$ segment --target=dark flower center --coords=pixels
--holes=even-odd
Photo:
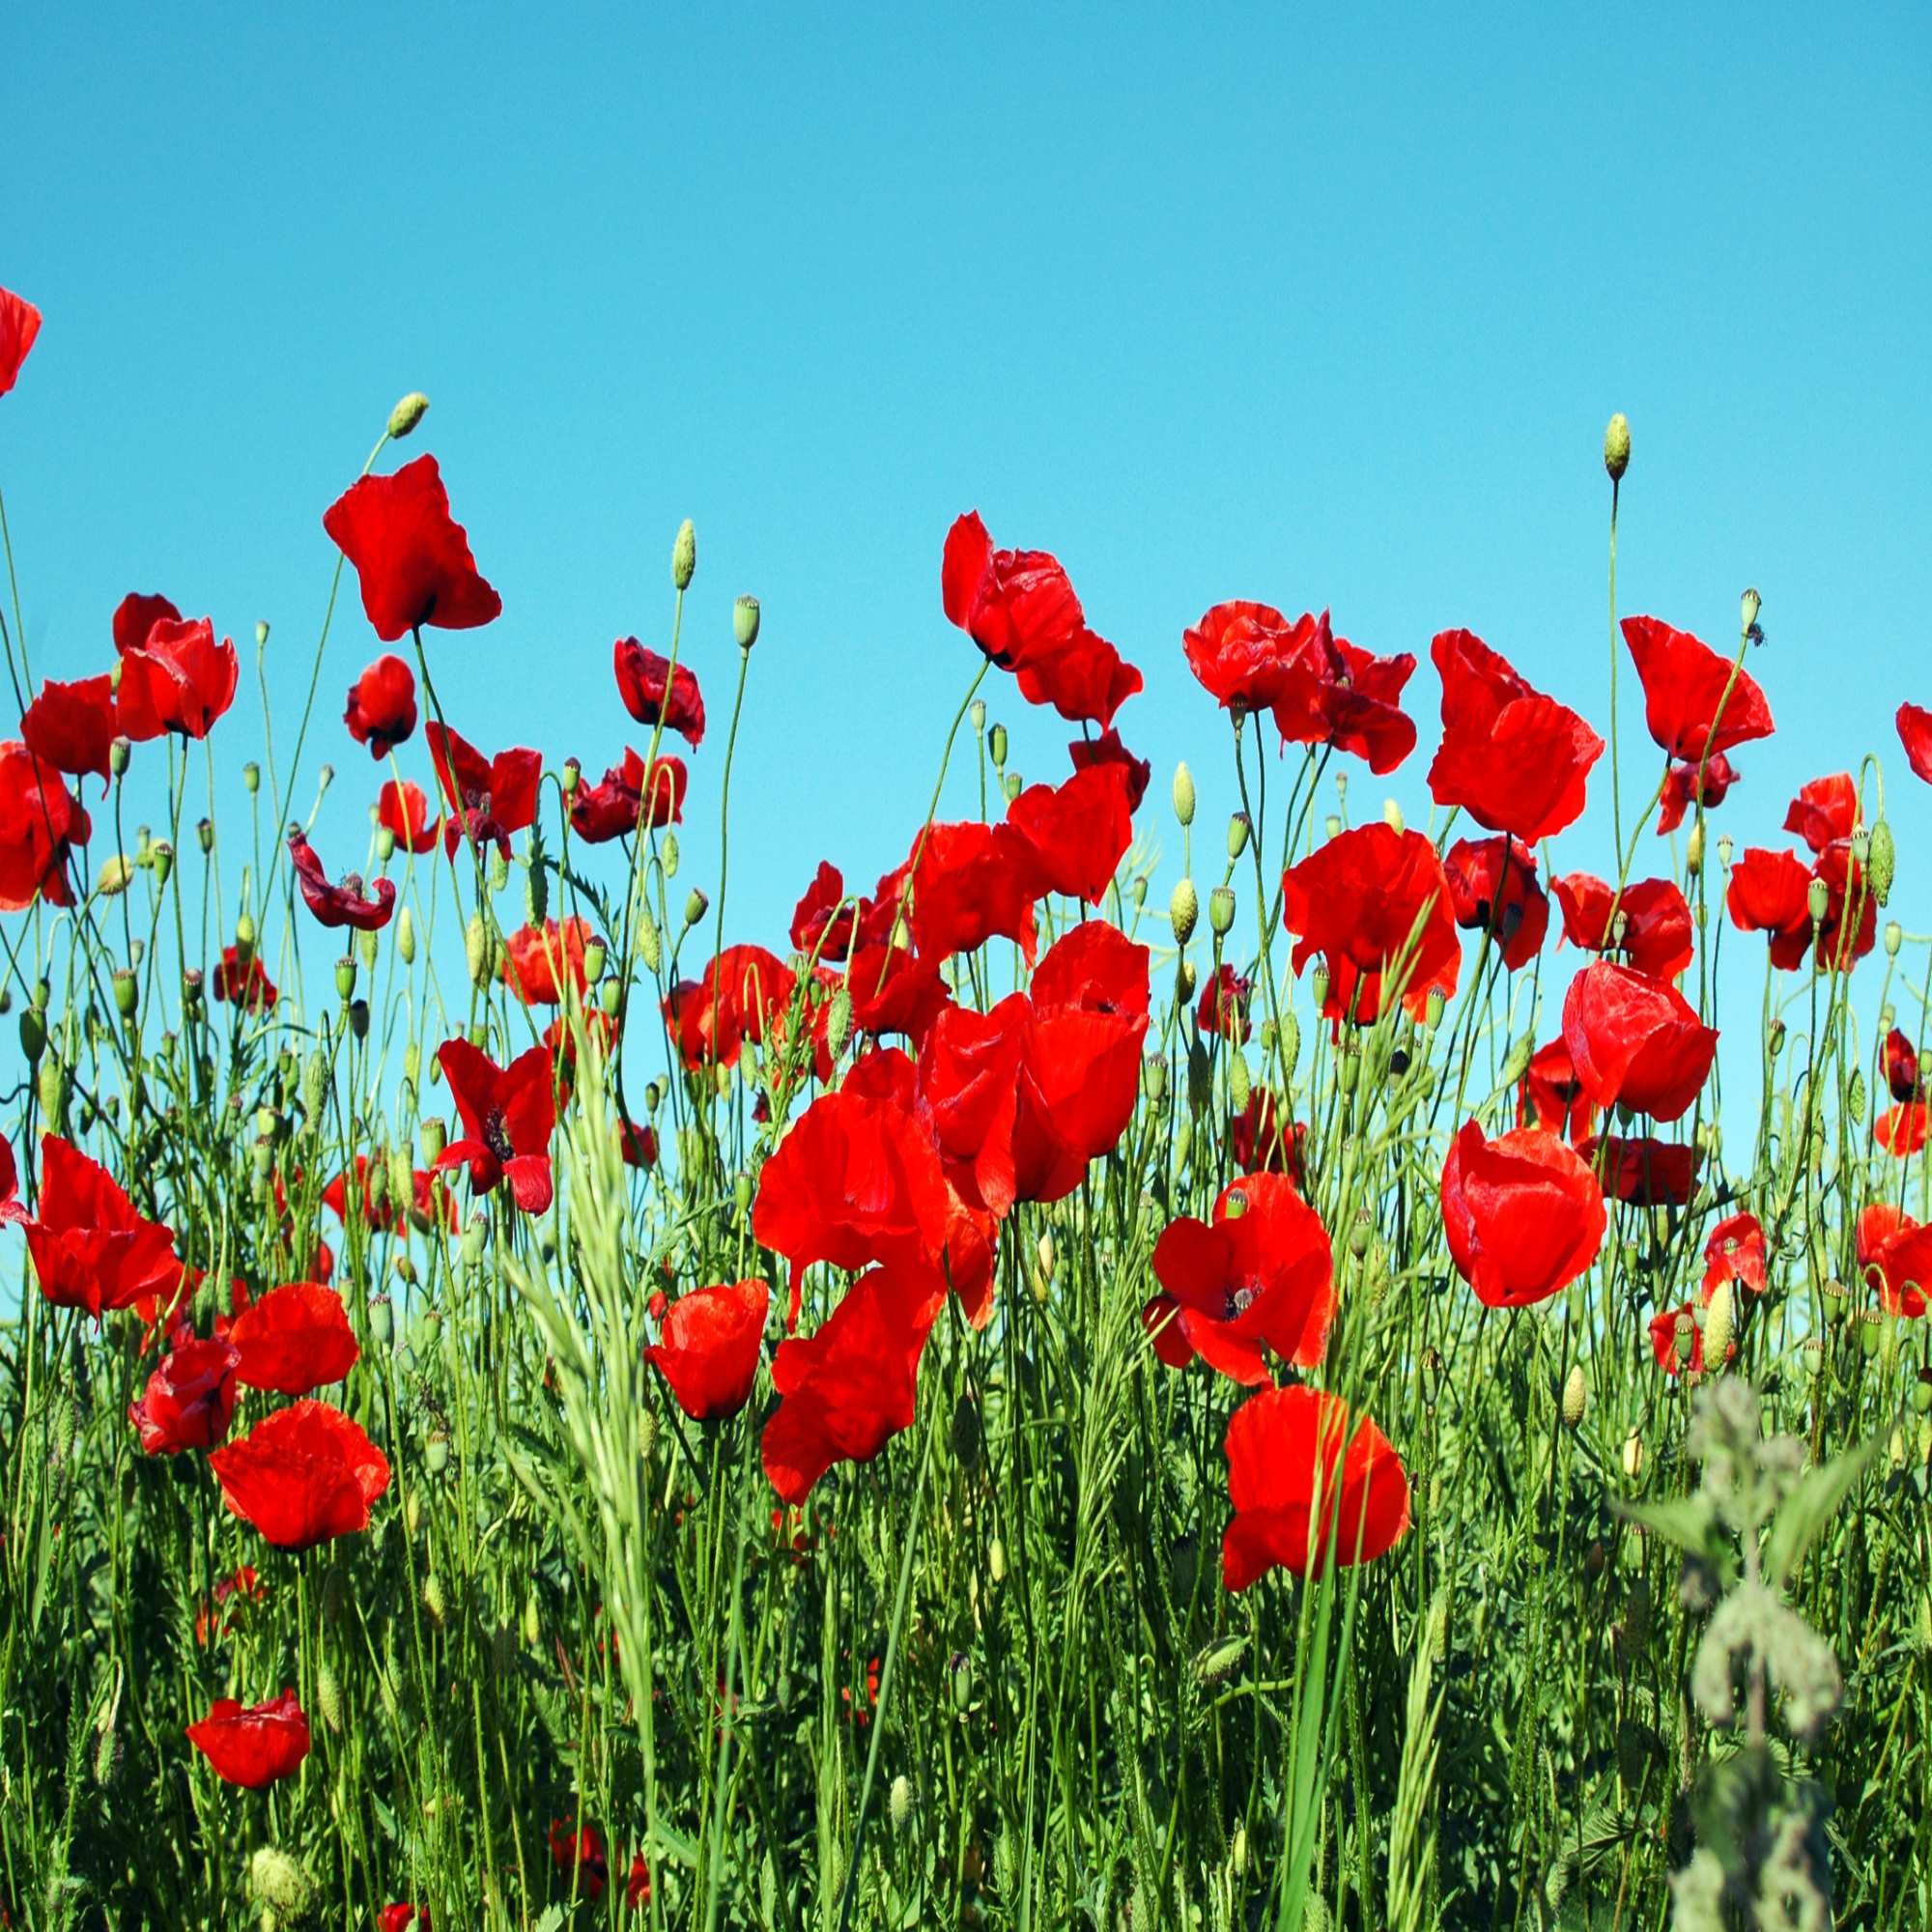
[[[501,1108],[493,1108],[485,1116],[481,1124],[481,1136],[485,1144],[499,1162],[506,1162],[514,1157],[515,1150],[506,1128]]]

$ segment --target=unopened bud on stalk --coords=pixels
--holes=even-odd
[[[906,1775],[900,1774],[894,1778],[889,1794],[889,1815],[894,1830],[903,1830],[909,1822],[913,1807],[912,1783]]]
[[[416,941],[411,908],[404,904],[397,913],[395,939],[398,952],[405,966],[412,965],[416,956]]]
[[[701,889],[694,887],[687,900],[684,917],[686,927],[695,926],[701,921],[708,907],[708,898]]]
[[[1691,875],[1702,872],[1705,845],[1704,824],[1701,818],[1693,820],[1687,840],[1687,868]]]
[[[138,1000],[138,983],[133,973],[124,967],[113,974],[113,994],[117,1011],[124,1020],[132,1019],[135,1013]]]
[[[124,855],[116,853],[103,861],[97,875],[96,892],[100,896],[114,896],[124,891],[131,881],[134,867],[130,860]]]
[[[214,840],[213,822],[206,816],[198,820],[196,830],[198,845],[203,854],[207,855],[212,852]]]
[[[984,700],[977,697],[971,701],[969,708],[969,718],[976,735],[982,735],[985,729],[987,710]]]
[[[1704,1358],[1707,1369],[1715,1374],[1722,1368],[1729,1355],[1734,1328],[1735,1314],[1732,1284],[1727,1276],[1719,1282],[1706,1308],[1704,1334]]]
[[[379,947],[375,930],[363,930],[356,935],[355,950],[365,967],[374,970]]]
[[[1747,588],[1741,596],[1741,634],[1747,636],[1756,625],[1761,611],[1761,596],[1755,588]]]
[[[487,926],[480,913],[471,915],[465,928],[466,967],[471,986],[482,986],[490,976],[490,944]]]
[[[749,651],[754,644],[759,634],[760,622],[760,605],[755,597],[745,595],[735,599],[733,610],[733,632],[735,639],[742,650]]]
[[[265,648],[270,632],[270,627],[268,620],[258,620],[255,626],[255,636],[258,648],[258,652]]]
[[[1236,912],[1236,895],[1232,888],[1224,885],[1213,888],[1209,894],[1208,912],[1210,928],[1217,937],[1225,937],[1232,927]]]
[[[988,1548],[987,1566],[989,1578],[996,1585],[1004,1582],[1008,1568],[1004,1543],[1000,1538],[995,1537],[990,1540]]]
[[[1867,869],[1871,892],[1879,906],[1887,905],[1895,874],[1896,854],[1895,839],[1888,820],[1881,817],[1872,828],[1869,838]]]
[[[1814,877],[1807,888],[1807,908],[1813,928],[1822,926],[1829,910],[1829,887],[1826,879]]]
[[[1385,823],[1398,834],[1404,832],[1406,825],[1405,817],[1396,800],[1389,799],[1384,802],[1383,815]]]
[[[315,1884],[305,1869],[296,1859],[279,1849],[265,1845],[255,1850],[249,1867],[249,1890],[252,1901],[264,1907],[271,1923],[296,1922],[306,1917],[314,1901]]]
[[[828,1050],[835,1062],[842,1052],[850,1034],[852,1011],[852,1003],[848,988],[842,982],[834,993],[827,1017],[826,1038]]]
[[[1887,922],[1883,937],[1886,953],[1890,958],[1896,958],[1902,944],[1902,927],[1896,920]]]
[[[682,592],[689,588],[695,575],[696,553],[695,526],[688,517],[681,524],[675,536],[671,563],[671,578],[675,591]]]
[[[1170,901],[1170,920],[1176,942],[1184,947],[1196,928],[1199,912],[1198,895],[1192,880],[1183,877],[1174,888]]]
[[[664,878],[668,881],[675,878],[679,869],[681,850],[675,831],[667,831],[659,845],[659,860]]]
[[[1564,1425],[1572,1431],[1578,1429],[1585,1418],[1588,1401],[1587,1381],[1580,1363],[1573,1366],[1565,1381],[1561,1397],[1561,1415]]]
[[[395,850],[395,835],[388,826],[378,826],[375,835],[375,850],[379,864],[386,865],[392,858]]]
[[[1640,1475],[1644,1461],[1644,1446],[1640,1434],[1634,1429],[1626,1438],[1622,1451],[1622,1464],[1626,1477],[1634,1481]]]
[[[996,770],[1003,769],[1008,755],[1009,738],[1007,727],[1001,723],[996,722],[991,727],[988,737],[989,752]]]
[[[126,736],[117,736],[111,741],[109,749],[110,772],[113,777],[118,778],[125,776],[129,764],[131,753],[130,741]]]
[[[1192,999],[1197,983],[1196,972],[1191,962],[1182,957],[1177,964],[1176,983],[1178,1000],[1183,1004]]]
[[[1338,1087],[1345,1094],[1353,1093],[1358,1083],[1359,1075],[1359,1054],[1351,1048],[1341,1055],[1337,1063],[1336,1073]]]
[[[165,886],[171,874],[174,856],[173,846],[166,841],[156,841],[152,847],[152,862],[157,886]]]
[[[391,440],[400,440],[409,436],[421,421],[429,406],[429,399],[421,391],[407,393],[396,403],[389,415],[387,434]]]
[[[1278,1037],[1280,1063],[1286,1076],[1293,1075],[1298,1059],[1300,1040],[1299,1022],[1292,1009],[1285,1009],[1281,1016]]]
[[[1631,432],[1627,416],[1620,411],[1611,416],[1605,430],[1604,443],[1604,461],[1606,471],[1613,482],[1620,482],[1628,468],[1631,455]]]
[[[254,955],[257,933],[255,923],[250,915],[243,913],[238,918],[235,929],[235,945],[238,960],[244,968]]]
[[[1183,828],[1192,826],[1197,805],[1195,787],[1188,765],[1183,761],[1178,765],[1174,777],[1172,790],[1173,807],[1177,820]]]
[[[261,777],[260,767],[258,763],[252,760],[245,763],[242,768],[243,786],[252,797],[259,792]]]
[[[492,855],[487,873],[488,886],[492,895],[500,894],[506,889],[509,879],[509,861],[500,851]]]
[[[1249,1103],[1252,1089],[1251,1076],[1244,1055],[1236,1049],[1229,1062],[1229,1095],[1232,1108],[1237,1114],[1244,1113]]]
[[[1246,850],[1252,830],[1251,822],[1246,813],[1238,812],[1232,815],[1229,824],[1227,845],[1230,860],[1238,860]]]
[[[337,959],[334,970],[334,983],[339,998],[346,1003],[354,997],[356,975],[355,963],[353,957],[346,954]]]
[[[655,975],[662,969],[662,950],[659,930],[648,907],[639,900],[636,928],[637,951],[648,970]]]
[[[1535,1050],[1535,1040],[1532,1033],[1525,1033],[1513,1042],[1505,1058],[1501,1071],[1502,1084],[1506,1087],[1514,1086],[1523,1078]]]
[[[1023,777],[1017,770],[1006,772],[1003,782],[1003,789],[1009,804],[1017,801],[1023,789]]]

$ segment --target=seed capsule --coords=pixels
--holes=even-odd
[[[1632,443],[1630,426],[1625,414],[1619,411],[1610,417],[1605,434],[1604,446],[1604,461],[1606,471],[1613,482],[1619,482],[1627,471],[1631,456]]]
[[[675,590],[682,592],[689,588],[695,575],[696,550],[694,523],[688,518],[681,523],[674,540],[671,567],[671,577]]]

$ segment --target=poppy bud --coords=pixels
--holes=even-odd
[[[1564,1384],[1561,1397],[1561,1414],[1564,1425],[1573,1431],[1579,1428],[1586,1414],[1588,1399],[1587,1381],[1580,1364],[1573,1365]]]
[[[446,1615],[446,1602],[442,1586],[437,1574],[433,1570],[425,1577],[421,1593],[424,1609],[434,1623],[440,1628],[443,1625]],[[414,1493],[411,1492],[411,1502],[414,1501]]]
[[[913,1806],[912,1785],[906,1775],[900,1774],[894,1778],[889,1794],[889,1814],[894,1830],[903,1830],[909,1821]]]
[[[156,841],[152,848],[152,860],[157,886],[165,886],[171,873],[174,855],[172,845],[165,841]]]
[[[963,1469],[970,1470],[977,1466],[980,1457],[982,1437],[978,1406],[969,1396],[962,1395],[954,1407],[949,1436],[950,1446],[955,1460]]]
[[[1292,1009],[1282,1012],[1279,1034],[1279,1049],[1281,1065],[1286,1075],[1292,1076],[1297,1064],[1300,1039],[1299,1022]]]
[[[695,926],[701,921],[708,907],[708,898],[701,889],[694,887],[687,900],[685,911],[685,923],[687,927]]]
[[[1890,958],[1896,958],[1902,943],[1902,928],[1896,920],[1888,921],[1883,936],[1886,954]]]
[[[1702,871],[1705,844],[1703,820],[1699,818],[1693,821],[1687,838],[1687,867],[1690,873],[1696,874]]]
[[[639,901],[636,930],[637,950],[648,970],[655,975],[662,969],[662,951],[659,930],[648,907]]]
[[[491,895],[499,894],[507,887],[509,876],[509,862],[499,851],[492,855],[488,869],[488,885]]]
[[[671,577],[674,589],[681,593],[689,588],[695,575],[696,554],[694,523],[688,518],[681,523],[674,540],[671,567]]]
[[[1251,1077],[1244,1054],[1236,1050],[1229,1062],[1229,1095],[1232,1108],[1236,1114],[1245,1113],[1251,1096]]]
[[[122,968],[113,975],[113,994],[117,1011],[124,1020],[131,1020],[135,1014],[138,997],[138,983],[133,973]]]
[[[345,954],[337,959],[334,970],[334,982],[338,997],[346,1003],[352,999],[355,991],[356,973],[354,957]]]
[[[1163,1057],[1148,1056],[1144,1061],[1142,1082],[1144,1094],[1151,1104],[1158,1106],[1164,1098],[1167,1087],[1167,1064]]]
[[[125,775],[128,767],[131,752],[130,742],[126,736],[116,736],[110,743],[109,751],[110,770],[113,777],[119,778]]]
[[[1176,979],[1178,999],[1184,1004],[1192,998],[1197,983],[1195,970],[1190,962],[1183,958],[1178,961]]]
[[[533,863],[526,867],[526,902],[528,924],[538,928],[543,927],[548,912],[548,875],[541,864]]]
[[[318,1668],[315,1684],[315,1700],[318,1713],[331,1732],[339,1734],[343,1727],[343,1707],[341,1686],[328,1664],[325,1663]]]
[[[1642,1470],[1644,1459],[1644,1448],[1641,1436],[1637,1431],[1632,1430],[1624,1442],[1621,1459],[1626,1477],[1633,1481],[1636,1480]]]
[[[1195,787],[1188,765],[1183,761],[1178,765],[1174,777],[1172,790],[1173,807],[1177,820],[1183,828],[1191,827],[1196,811],[1196,796]]]
[[[1747,636],[1756,627],[1761,611],[1761,596],[1755,588],[1747,588],[1741,596],[1741,635]]]
[[[1199,910],[1198,895],[1192,881],[1183,877],[1174,888],[1170,901],[1170,922],[1177,943],[1184,946],[1195,930]]]
[[[405,966],[412,965],[416,956],[416,943],[411,908],[406,904],[398,910],[395,936],[398,952]]]
[[[983,734],[986,723],[986,706],[983,699],[976,697],[971,702],[969,709],[969,717],[976,735]]]
[[[1619,411],[1611,416],[1605,430],[1604,443],[1604,459],[1605,469],[1613,482],[1619,482],[1627,470],[1631,454],[1631,435],[1629,422],[1625,414]]]
[[[1007,1574],[1007,1559],[1003,1541],[995,1536],[989,1543],[987,1567],[990,1579],[995,1585],[1002,1583]]]
[[[835,1061],[842,1052],[850,1034],[852,1006],[849,990],[841,983],[834,994],[827,1018],[826,1043],[829,1052]]]
[[[1003,789],[1009,804],[1016,802],[1024,786],[1022,775],[1016,771],[1009,771],[1004,775]]]
[[[392,440],[400,440],[409,436],[421,421],[429,406],[429,400],[424,393],[418,391],[406,394],[394,405],[388,420],[387,435]]]
[[[98,872],[95,890],[99,896],[114,896],[123,892],[131,881],[134,868],[131,861],[122,854],[116,854],[103,861]]]
[[[1814,877],[1807,888],[1807,908],[1813,927],[1822,926],[1829,909],[1829,887],[1826,879]]]
[[[1406,821],[1399,806],[1392,798],[1384,802],[1384,821],[1389,827],[1400,835],[1405,831]],[[1339,831],[1339,822],[1330,821],[1335,824]]]
[[[974,1678],[971,1661],[964,1653],[955,1653],[950,1661],[949,1673],[954,1708],[963,1714],[970,1708],[974,1686]]]
[[[1228,833],[1227,849],[1230,860],[1238,860],[1246,849],[1252,831],[1251,821],[1245,812],[1236,812],[1231,817]]]
[[[1895,840],[1888,820],[1881,817],[1872,828],[1869,838],[1867,872],[1873,896],[1881,907],[1888,902],[1895,874],[1896,853]]]
[[[425,1164],[433,1170],[440,1159],[446,1148],[446,1123],[440,1117],[428,1117],[419,1123],[419,1139]]]
[[[1726,1277],[1719,1280],[1706,1308],[1704,1333],[1704,1357],[1707,1368],[1714,1373],[1721,1369],[1728,1357],[1733,1337],[1735,1317],[1733,1291],[1730,1279]]]
[[[742,650],[749,651],[756,641],[759,633],[760,608],[758,600],[751,596],[740,596],[735,601],[733,609],[733,626],[734,638]]]
[[[308,1915],[317,1889],[305,1868],[292,1856],[276,1848],[264,1845],[255,1851],[249,1866],[249,1896],[276,1920],[297,1921]]]
[[[1008,754],[1009,739],[1007,728],[1003,724],[996,722],[991,727],[988,737],[989,752],[996,770],[1003,769]]]
[[[681,848],[674,831],[667,831],[659,845],[659,858],[661,869],[666,880],[675,878],[679,867]]]
[[[1358,1084],[1359,1072],[1359,1053],[1351,1048],[1340,1056],[1336,1068],[1337,1085],[1343,1094],[1352,1094]]]
[[[1186,1168],[1192,1146],[1193,1132],[1191,1118],[1184,1118],[1179,1122],[1176,1132],[1174,1146],[1174,1171],[1177,1175]]]
[[[1036,1281],[1037,1296],[1043,1299],[1047,1288],[1051,1285],[1056,1264],[1056,1251],[1051,1230],[1043,1231],[1037,1245],[1036,1256]]]
[[[393,857],[395,849],[395,835],[388,826],[377,826],[375,837],[375,849],[379,864],[386,865]]]

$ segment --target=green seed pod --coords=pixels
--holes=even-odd
[[[1704,1361],[1708,1371],[1715,1374],[1722,1369],[1729,1355],[1733,1336],[1735,1316],[1732,1284],[1727,1276],[1719,1281],[1706,1307],[1704,1333]]]
[[[128,768],[131,754],[130,741],[127,737],[118,735],[110,741],[109,753],[111,775],[117,779],[124,777]],[[115,688],[118,692],[120,668],[118,663],[115,668]]]
[[[318,1712],[329,1731],[339,1735],[343,1728],[344,1716],[341,1687],[331,1668],[326,1662],[318,1668],[315,1684],[315,1699]]]
[[[671,566],[671,579],[675,590],[681,593],[688,589],[694,578],[696,558],[696,551],[694,523],[688,518],[681,523],[674,540]]]
[[[371,1298],[368,1307],[368,1325],[371,1339],[379,1347],[386,1348],[393,1337],[393,1313],[392,1304],[387,1294],[380,1292]]]
[[[1192,999],[1197,982],[1196,973],[1192,963],[1183,958],[1177,962],[1176,982],[1178,1000],[1183,1005]]]
[[[1217,938],[1224,938],[1232,928],[1236,909],[1236,894],[1226,885],[1213,888],[1209,894],[1208,912],[1210,929]]]
[[[480,1264],[487,1250],[489,1227],[488,1216],[479,1211],[473,1214],[465,1226],[461,1241],[461,1254],[466,1264],[473,1268]]]
[[[1873,896],[1881,907],[1887,905],[1895,874],[1896,855],[1895,839],[1888,820],[1881,816],[1871,830],[1867,861],[1867,873]]]
[[[586,943],[583,950],[583,971],[587,982],[593,984],[602,980],[607,960],[606,948],[602,940],[591,940]]]
[[[1316,964],[1310,975],[1311,991],[1318,1013],[1326,1009],[1330,980],[1328,969],[1325,962]]]
[[[1901,948],[1903,935],[1900,923],[1895,919],[1887,923],[1883,936],[1885,951],[1889,958],[1896,958]]]
[[[986,725],[986,706],[983,699],[976,697],[971,702],[969,709],[969,718],[976,735],[983,735]]]
[[[1631,456],[1631,435],[1629,421],[1620,411],[1610,417],[1605,434],[1603,454],[1605,469],[1613,483],[1620,482],[1627,470]]]
[[[760,626],[760,602],[754,597],[747,595],[736,598],[733,609],[733,632],[735,639],[741,649],[748,651],[753,646],[758,638]]]
[[[1184,761],[1177,766],[1172,786],[1172,802],[1177,820],[1183,828],[1191,827],[1196,811],[1196,790],[1189,768]]]
[[[22,1052],[30,1065],[38,1065],[46,1043],[46,1032],[43,1009],[30,1005],[21,1010],[18,1025],[19,1038]]]
[[[1829,910],[1829,885],[1825,879],[1814,877],[1807,888],[1807,907],[1813,929],[1822,926]]]
[[[1184,946],[1196,928],[1199,912],[1198,895],[1191,879],[1182,878],[1174,887],[1170,901],[1170,922],[1177,944]]]
[[[68,1087],[65,1070],[58,1055],[47,1055],[40,1065],[37,1083],[38,1097],[42,1113],[49,1123],[58,1123],[65,1119]]]
[[[549,878],[547,869],[542,864],[532,863],[526,868],[526,895],[528,924],[541,928],[549,912]]]
[[[1867,1100],[1867,1089],[1861,1069],[1856,1069],[1848,1085],[1845,1106],[1849,1115],[1854,1120],[1861,1121],[1865,1113]]]
[[[425,1577],[422,1587],[422,1601],[425,1611],[439,1628],[443,1625],[446,1615],[446,1605],[443,1588],[438,1575],[432,1571]]]
[[[1023,776],[1017,771],[1009,771],[1005,774],[1002,787],[1006,797],[1009,804],[1017,801],[1024,787]]]
[[[425,1165],[434,1171],[446,1147],[446,1124],[440,1118],[429,1117],[421,1121],[419,1127],[419,1140]]]
[[[157,886],[165,886],[171,873],[174,857],[173,846],[165,841],[156,841],[152,848],[152,861]]]
[[[1142,1085],[1144,1094],[1151,1104],[1158,1106],[1166,1095],[1168,1071],[1166,1061],[1158,1056],[1148,1056],[1143,1063]]]
[[[533,1587],[527,1592],[522,1615],[521,1634],[526,1649],[535,1649],[540,1640],[542,1632],[541,1611],[537,1591]]]
[[[409,436],[421,421],[429,406],[429,400],[424,393],[417,391],[406,394],[396,403],[389,416],[387,433],[390,440],[401,440]]]
[[[472,986],[482,986],[491,977],[491,944],[487,925],[480,913],[471,915],[465,928],[466,972]]]
[[[1338,814],[1331,813],[1326,815],[1323,822],[1325,839],[1332,840],[1339,837],[1344,829],[1343,820]],[[1388,810],[1394,811],[1392,801]]]
[[[1006,1552],[1003,1541],[996,1537],[990,1540],[988,1550],[988,1576],[993,1584],[998,1585],[1004,1581],[1008,1571]]]
[[[112,981],[114,1002],[118,1013],[125,1020],[131,1020],[135,1014],[138,999],[138,983],[133,972],[122,968],[114,973]]]
[[[1237,812],[1231,817],[1228,832],[1227,848],[1230,861],[1238,860],[1246,850],[1251,835],[1251,822],[1245,812]]]
[[[708,898],[701,889],[694,887],[689,895],[684,913],[685,924],[687,928],[695,926],[701,921],[708,907]]]
[[[663,958],[661,939],[658,927],[648,907],[639,901],[636,928],[637,952],[648,970],[655,975],[662,971]]]
[[[903,1830],[910,1820],[913,1807],[913,1792],[910,1780],[903,1773],[895,1777],[890,1789],[889,1804],[890,1820],[895,1830]]]
[[[1762,607],[1761,594],[1754,588],[1748,588],[1741,595],[1741,635],[1747,636],[1756,627]]]
[[[996,771],[1004,770],[1009,748],[1009,738],[1007,728],[1003,724],[995,722],[988,735],[988,745],[990,755]]]
[[[833,995],[827,1018],[826,1043],[834,1062],[841,1055],[850,1034],[852,1013],[852,1003],[848,988],[841,982]]]
[[[955,1653],[948,1668],[954,1709],[963,1714],[970,1709],[974,1690],[974,1674],[971,1660],[963,1653]]]
[[[425,1468],[432,1478],[443,1476],[449,1466],[451,1448],[447,1434],[440,1430],[433,1432],[428,1438],[425,1447]]]

